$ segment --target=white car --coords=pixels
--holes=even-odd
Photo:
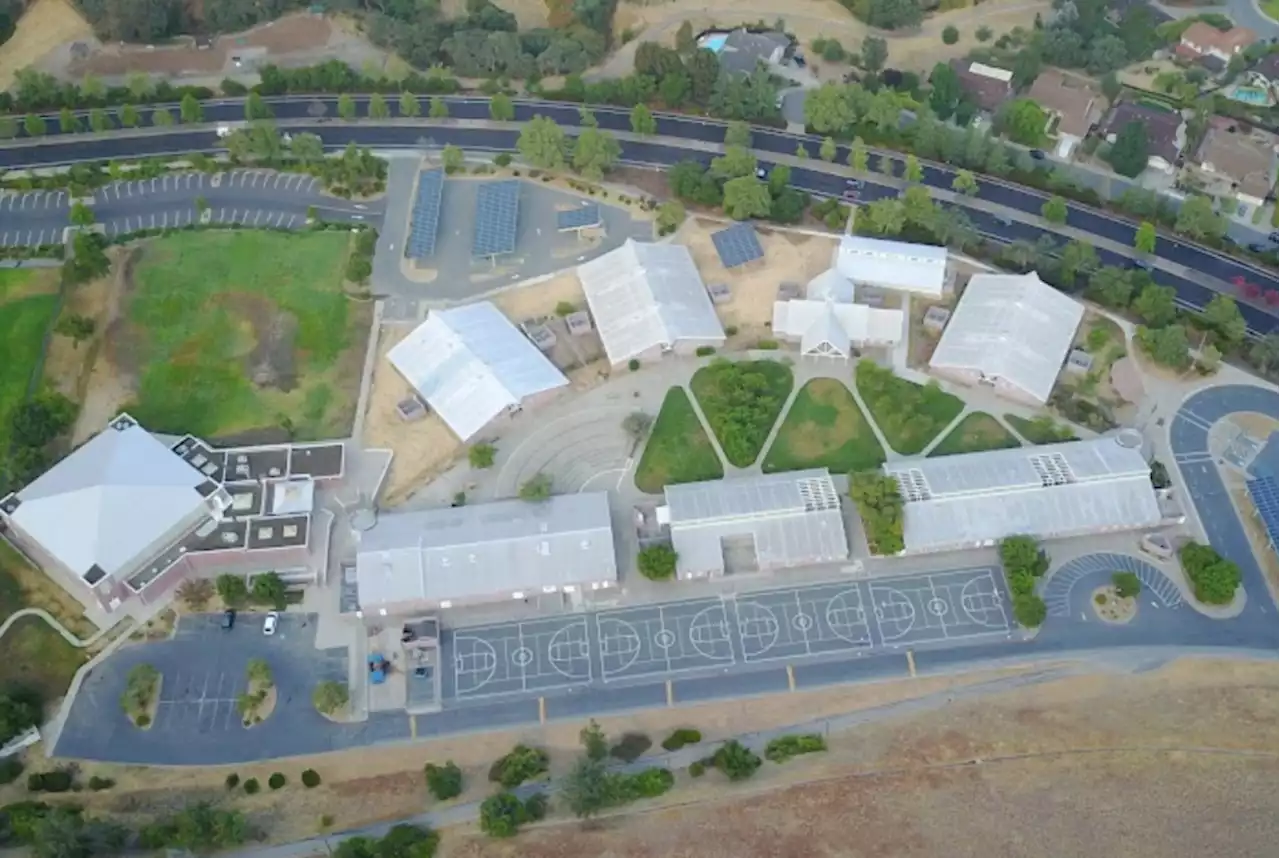
[[[263,627],[263,634],[267,636],[274,635],[278,627],[279,619],[279,613],[275,611],[271,611],[266,616]]]

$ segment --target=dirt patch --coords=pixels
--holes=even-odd
[[[284,392],[292,391],[297,386],[297,371],[295,349],[298,321],[293,314],[283,311],[264,296],[241,293],[227,293],[217,297],[216,304],[225,307],[250,333],[252,343],[245,360],[245,371],[254,384],[262,388],[274,388]]]
[[[364,416],[363,440],[367,447],[391,450],[394,456],[382,490],[382,505],[393,506],[406,500],[416,488],[448,468],[463,451],[463,445],[441,419],[433,413],[415,422],[406,422],[398,415],[397,404],[416,393],[387,359],[387,352],[413,329],[412,325],[383,325],[379,333],[378,356],[374,368],[366,412]]]
[[[18,21],[14,35],[0,47],[0,89],[8,89],[12,84],[17,71],[35,64],[61,44],[91,38],[93,30],[68,0],[35,0]]]
[[[765,255],[762,260],[729,271],[722,266],[712,243],[711,234],[726,227],[729,223],[694,216],[688,220],[674,238],[674,242],[688,247],[704,281],[708,285],[723,283],[730,287],[731,300],[715,307],[724,326],[737,326],[741,338],[749,339],[767,337],[780,282],[795,282],[802,288],[809,280],[831,266],[837,242],[835,238],[756,226]]]
[[[135,396],[138,362],[123,313],[123,301],[132,287],[132,274],[143,252],[141,246],[109,248],[108,255],[112,262],[111,275],[89,284],[86,307],[94,312],[96,334],[88,343],[81,344],[80,349],[85,350],[85,367],[77,376],[77,388],[81,405],[73,435],[73,443],[78,445],[102,429]]]
[[[1091,605],[1096,615],[1105,622],[1112,624],[1125,624],[1129,622],[1137,615],[1137,603],[1134,597],[1120,597],[1113,586],[1107,585],[1095,589],[1091,595]]]

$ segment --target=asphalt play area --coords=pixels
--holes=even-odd
[[[675,679],[701,673],[750,673],[756,665],[782,661],[798,664],[912,647],[944,646],[1011,636],[1006,595],[997,569],[986,567],[876,580],[839,582],[773,589],[717,598],[699,598],[649,605],[606,609],[569,616],[458,628],[446,632],[443,640],[444,698],[461,701],[608,685],[623,685]]]

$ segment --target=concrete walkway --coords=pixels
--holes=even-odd
[[[18,610],[8,617],[0,626],[0,639],[20,620],[29,617],[37,617],[46,623],[72,646],[81,649],[91,646],[105,636],[113,627],[102,628],[88,638],[82,640],[69,631],[54,617],[42,608],[30,607]]]

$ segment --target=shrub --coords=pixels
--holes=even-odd
[[[1115,572],[1112,577],[1112,583],[1118,596],[1122,598],[1132,598],[1137,596],[1141,591],[1141,581],[1135,573],[1131,572]]]
[[[1036,578],[1026,570],[1019,570],[1009,574],[1008,579],[1010,591],[1015,596],[1024,596],[1033,594],[1035,588]]]
[[[270,775],[268,781],[269,788],[273,790],[278,790],[286,786],[287,780],[284,774],[279,772],[277,772]]]
[[[668,751],[676,751],[688,745],[701,743],[702,739],[702,734],[698,730],[690,728],[676,728],[662,743],[662,747]]]
[[[92,791],[102,791],[107,790],[115,786],[115,782],[113,779],[100,777],[95,775],[90,777],[88,781],[88,788]]]
[[[1100,605],[1098,606],[1104,605],[1107,601],[1107,596],[1103,593],[1097,593],[1094,598],[1095,604]]]
[[[724,330],[727,337],[735,336],[739,330],[736,325],[729,325],[725,326]]]
[[[434,798],[441,801],[451,799],[461,794],[463,787],[463,776],[459,767],[452,761],[448,761],[443,765],[427,764],[424,769],[428,789]]]
[[[628,368],[633,372],[640,370],[641,365],[640,361],[636,358],[632,358],[628,363]]]
[[[1027,628],[1036,628],[1042,625],[1047,615],[1047,607],[1042,599],[1035,595],[1027,594],[1025,595],[1015,595],[1013,599],[1013,612],[1015,620],[1021,625]]]
[[[149,715],[145,714],[140,714],[135,719],[135,725],[139,728],[145,728],[151,725],[151,719]]]
[[[777,341],[770,339],[762,339],[756,343],[756,350],[771,351],[780,349]]]
[[[1241,579],[1239,567],[1234,563],[1222,557],[1211,547],[1192,542],[1180,548],[1179,559],[1186,575],[1192,584],[1196,599],[1204,603],[1217,605],[1229,604],[1234,598]]]
[[[630,732],[622,734],[618,742],[610,749],[610,755],[617,759],[630,763],[642,756],[652,745],[651,739],[643,733]]]
[[[765,750],[765,758],[776,763],[781,763],[794,756],[810,753],[826,751],[827,747],[824,738],[817,734],[793,734],[777,737],[768,743]]]
[[[489,836],[502,838],[514,836],[518,831],[519,827],[526,819],[526,810],[520,799],[510,792],[500,792],[484,800],[480,808],[480,829]]]
[[[574,304],[568,301],[561,301],[556,304],[554,311],[558,317],[566,317],[576,312],[577,308]]]
[[[632,775],[624,776],[621,793],[628,799],[649,798],[660,796],[670,790],[674,783],[674,775],[667,768],[653,767]]]
[[[748,748],[737,740],[731,739],[719,748],[712,757],[712,763],[732,781],[744,780],[750,777],[762,764],[761,758]]]
[[[957,43],[960,35],[958,29],[951,25],[947,25],[942,32],[942,41],[948,45],[953,45]]]
[[[525,816],[528,821],[539,821],[545,818],[548,810],[549,802],[546,794],[539,792],[528,797],[524,803]]]
[[[512,163],[512,156],[508,153],[503,152],[494,157],[493,162],[496,166],[504,168],[508,166]]]
[[[704,775],[706,767],[703,761],[698,760],[689,765],[689,773],[691,776],[696,778]]]
[[[318,773],[314,769],[309,769],[302,772],[301,777],[301,782],[307,789],[314,788],[320,785],[321,779]]]
[[[260,789],[259,781],[255,778],[250,778],[243,783],[243,789],[246,794],[250,795],[254,795],[258,793]]]
[[[0,761],[0,784],[8,784],[13,782],[24,772],[24,764],[16,757],[8,757]]]
[[[714,355],[717,351],[713,346],[705,345],[696,348],[695,352],[696,356],[703,357]]]
[[[547,771],[549,762],[548,756],[545,751],[523,745],[517,745],[508,754],[496,761],[489,770],[488,779],[499,784],[508,789],[513,788]]]
[[[226,776],[225,781],[225,787],[229,790],[235,789],[240,783],[240,776],[236,773],[231,773]]]
[[[59,793],[66,792],[72,789],[74,779],[69,771],[58,769],[41,773],[32,773],[28,775],[27,787],[30,792],[40,792]]]

